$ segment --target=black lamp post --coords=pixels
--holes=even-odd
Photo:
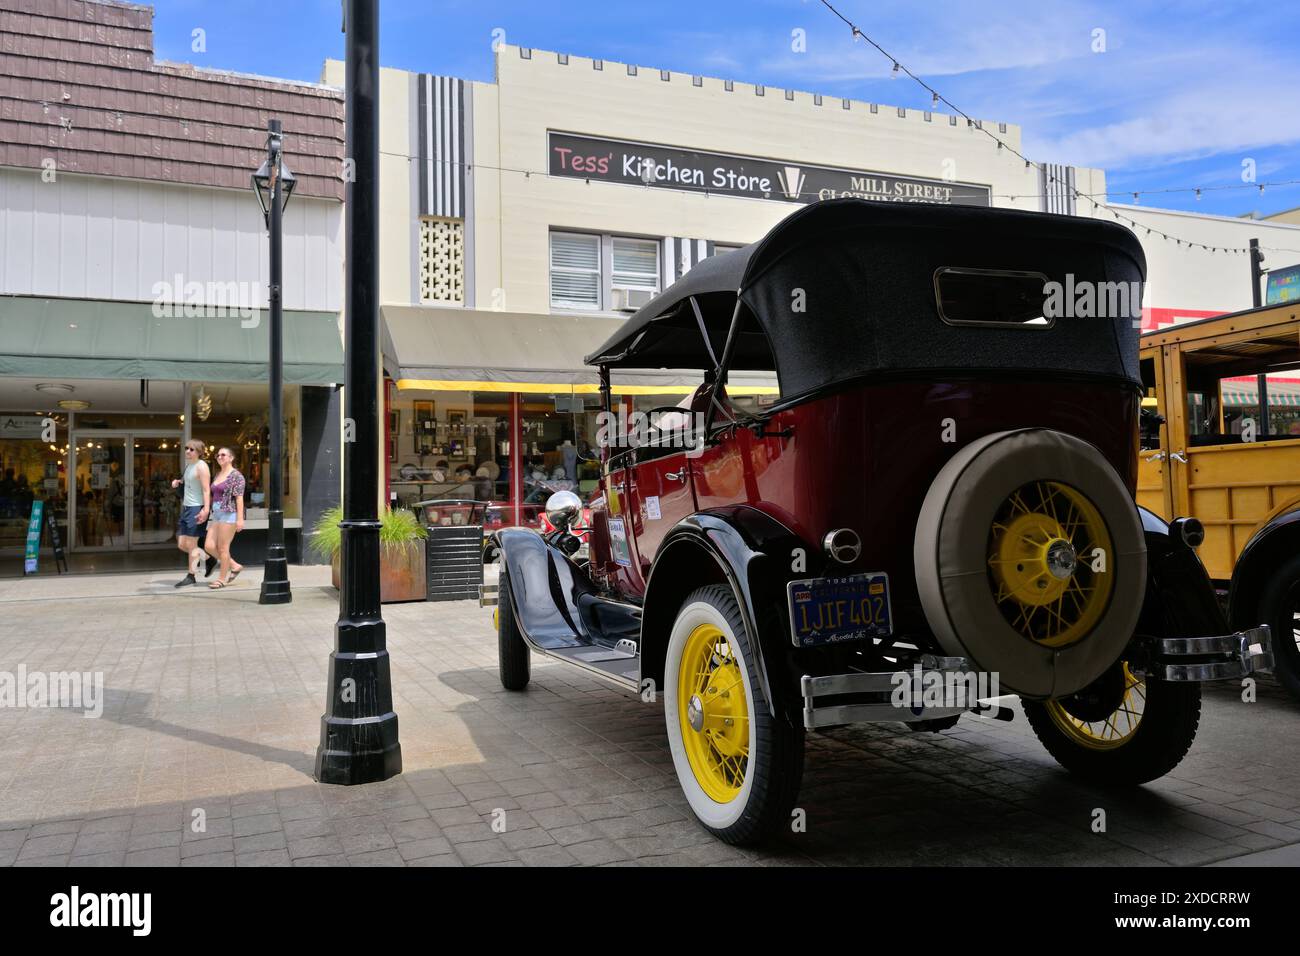
[[[290,198],[296,183],[295,178],[283,161],[281,121],[272,118],[268,121],[267,158],[251,179],[253,189],[261,206],[270,236],[269,420],[268,519],[267,545],[259,604],[284,604],[292,601],[284,539],[282,500],[283,421],[282,406],[283,383],[282,328],[282,213]]]
[[[1262,267],[1265,258],[1259,247],[1259,239],[1249,239],[1249,254],[1251,271],[1252,297],[1253,308],[1258,308],[1262,306],[1261,289],[1261,279],[1270,271]]]
[[[390,667],[379,585],[380,551],[378,509],[379,479],[378,194],[378,0],[345,0],[346,61],[346,156],[353,161],[353,173],[345,187],[346,239],[344,486],[340,560],[340,613],[335,629],[336,646],[330,657],[326,711],[321,721],[321,742],[316,755],[315,776],[321,783],[358,784],[386,779],[402,771],[397,715],[393,710]]]

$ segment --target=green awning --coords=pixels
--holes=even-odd
[[[131,379],[227,382],[261,382],[267,379],[269,317],[265,310],[253,311],[248,317],[185,315],[185,306],[169,306],[173,314],[156,315],[153,304],[49,298],[0,296],[0,375],[40,378]],[[284,311],[284,381],[290,384],[327,384],[343,382],[343,352],[337,314],[324,312]]]

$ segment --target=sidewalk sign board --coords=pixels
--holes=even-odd
[[[37,570],[39,552],[44,513],[42,500],[33,500],[32,509],[27,532],[24,567],[24,575],[35,574]]]
[[[47,514],[50,540],[56,571],[61,574],[68,570],[67,560],[57,525],[55,510],[51,509]]]

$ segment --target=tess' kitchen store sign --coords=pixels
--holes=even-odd
[[[986,186],[769,160],[751,157],[605,139],[548,130],[548,166],[550,175],[779,201],[808,203],[825,199],[848,197],[890,202],[918,202],[951,205],[991,206],[990,189]]]

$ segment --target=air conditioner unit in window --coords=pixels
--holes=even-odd
[[[656,293],[650,290],[637,288],[614,287],[613,291],[613,310],[625,312],[634,312],[650,302]]]

